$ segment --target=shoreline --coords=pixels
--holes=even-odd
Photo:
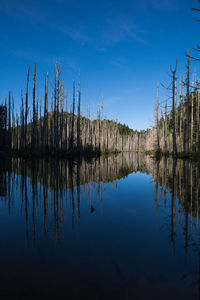
[[[64,153],[65,152],[55,153],[45,153],[39,154],[30,152],[26,152],[5,150],[0,150],[0,159],[5,159],[18,158],[34,160],[35,159],[45,159],[50,160],[48,159],[57,160],[57,159],[78,160],[84,159],[86,160],[94,158],[106,157],[112,155],[117,155],[121,153],[135,153],[142,154],[148,156],[152,157],[151,158],[159,160],[164,157],[167,158],[180,159],[185,160],[196,161],[200,161],[200,155],[197,153],[178,153],[174,156],[173,153],[157,153],[154,151],[149,150],[145,151],[107,151],[103,152],[95,151],[88,151],[79,152],[75,151]]]

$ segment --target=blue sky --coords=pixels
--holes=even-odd
[[[95,111],[103,93],[104,96],[104,113],[107,118],[115,118],[135,129],[144,129],[153,125],[153,121],[156,93],[156,87],[158,81],[168,85],[170,81],[169,75],[170,65],[174,65],[178,57],[178,77],[185,72],[186,59],[185,54],[188,47],[192,49],[199,40],[200,25],[196,20],[198,13],[190,10],[191,7],[199,7],[198,0],[100,0],[65,0],[44,1],[32,0],[0,0],[0,24],[1,40],[0,55],[1,59],[0,70],[0,80],[1,84],[0,99],[5,99],[10,89],[13,93],[16,102],[19,106],[20,88],[25,92],[27,70],[30,63],[31,69],[31,82],[34,61],[37,65],[37,94],[43,94],[45,68],[50,73],[50,80],[53,84],[53,70],[56,60],[60,63],[65,84],[69,94],[69,101],[71,101],[72,87],[72,80],[78,81],[78,73],[81,72],[82,98],[82,110],[86,112],[88,104],[92,104]],[[166,100],[167,92],[161,87],[160,92],[160,101]],[[200,63],[193,63],[192,68],[198,73]],[[32,93],[30,81],[30,99]]]

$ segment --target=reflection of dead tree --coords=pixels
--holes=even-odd
[[[171,240],[173,247],[175,253],[175,238],[174,240],[175,234],[175,220],[176,210],[175,206],[176,202],[175,185],[176,175],[176,164],[177,164],[176,160],[173,160],[173,164],[172,177],[172,186],[171,203]]]
[[[159,179],[158,181],[159,175],[159,161],[155,161],[155,168],[156,172],[155,173],[154,188],[154,197],[155,201],[156,215],[156,221],[157,223],[158,213],[158,195]]]

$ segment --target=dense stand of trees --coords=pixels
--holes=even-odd
[[[127,126],[120,124],[115,121],[105,119],[103,115],[103,98],[97,112],[96,117],[91,113],[89,105],[87,114],[83,115],[81,112],[81,90],[80,75],[79,80],[78,89],[76,90],[75,82],[73,82],[73,91],[72,104],[68,104],[67,91],[64,95],[64,83],[61,77],[61,69],[57,63],[55,67],[53,90],[49,92],[49,77],[47,72],[45,75],[44,101],[36,93],[36,65],[34,65],[33,76],[32,95],[31,100],[29,94],[30,68],[28,69],[25,98],[24,102],[23,91],[21,91],[21,102],[20,111],[16,111],[14,100],[9,91],[9,102],[5,101],[5,106],[7,109],[7,130],[9,134],[9,139],[7,139],[7,146],[14,152],[23,154],[46,155],[70,155],[78,153],[95,153],[125,151],[137,151],[141,149],[145,150],[144,145],[144,141],[145,137],[140,132],[134,131]],[[49,95],[50,93],[50,105],[49,102]]]
[[[200,98],[199,83],[194,73],[192,84],[190,80],[190,61],[189,50],[187,56],[187,65],[186,78],[180,79],[179,98],[177,94],[177,79],[176,75],[177,69],[177,61],[174,69],[171,68],[172,79],[171,86],[171,96],[172,102],[169,106],[165,105],[165,113],[160,114],[158,96],[158,91],[157,93],[155,125],[152,129],[144,133],[146,145],[145,146],[146,150],[153,150],[159,153],[166,154],[170,153],[174,156],[188,156],[200,153],[200,143],[199,112]],[[168,107],[172,108],[168,113]]]
[[[40,99],[36,91],[36,65],[34,65],[33,74],[32,96],[30,100],[29,93],[30,68],[28,68],[25,98],[24,102],[23,91],[21,91],[21,102],[20,111],[16,111],[13,97],[9,91],[8,101],[4,105],[6,113],[5,119],[7,131],[2,127],[3,105],[0,111],[0,132],[2,138],[4,132],[4,139],[1,138],[1,145],[6,141],[9,148],[14,152],[22,154],[45,155],[64,155],[127,151],[153,151],[157,154],[167,154],[171,153],[175,156],[187,156],[200,152],[200,137],[199,122],[200,124],[199,107],[200,103],[199,86],[195,76],[193,76],[192,84],[190,78],[190,56],[188,49],[187,58],[187,65],[186,76],[180,80],[179,98],[177,94],[177,61],[174,69],[171,68],[171,95],[172,103],[169,105],[165,104],[165,113],[160,113],[159,96],[159,85],[157,89],[155,120],[155,126],[151,129],[138,132],[114,121],[105,119],[103,115],[103,98],[102,104],[98,106],[98,110],[96,116],[92,114],[89,106],[86,114],[81,113],[81,85],[79,76],[78,89],[73,81],[73,94],[70,105],[68,102],[67,91],[64,94],[64,82],[61,76],[61,70],[57,63],[55,67],[53,89],[49,92],[49,78],[48,73],[45,74],[44,91],[44,100]],[[172,111],[167,110],[170,106]]]

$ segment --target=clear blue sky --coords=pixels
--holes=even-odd
[[[109,118],[113,117],[135,129],[144,129],[152,125],[155,103],[157,81],[167,84],[171,81],[168,76],[170,65],[174,65],[177,57],[179,61],[177,76],[184,73],[186,62],[185,53],[188,47],[192,49],[199,40],[200,24],[196,20],[199,14],[190,10],[191,7],[200,7],[197,0],[77,0],[50,0],[46,1],[30,0],[0,0],[0,24],[1,40],[0,55],[1,59],[0,70],[0,79],[1,85],[0,98],[4,99],[8,94],[9,89],[13,92],[16,102],[19,106],[20,88],[25,92],[27,67],[29,63],[33,72],[33,63],[37,62],[37,94],[43,93],[45,67],[52,76],[54,63],[57,61],[61,64],[62,72],[71,102],[72,81],[78,79],[78,72],[81,72],[82,96],[82,110],[86,110],[87,104],[92,103],[96,106],[100,101],[102,93],[104,94],[104,113]],[[165,100],[166,92],[161,88],[161,101]],[[193,68],[198,72],[200,63],[193,63]],[[30,97],[32,92],[30,83]]]

